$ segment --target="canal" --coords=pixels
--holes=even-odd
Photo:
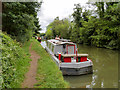
[[[77,52],[81,54],[82,53],[89,54],[88,58],[92,60],[93,64],[93,74],[84,75],[80,76],[64,76],[64,80],[65,80],[70,83],[71,88],[118,88],[118,51],[114,50],[107,49],[103,48],[97,48],[93,46],[81,45],[77,45],[79,51]],[[45,41],[40,44],[45,48],[46,44]],[[119,54],[120,56],[120,53]]]
[[[89,54],[89,57],[87,57],[93,61],[93,74],[84,75],[80,76],[64,76],[64,79],[69,82],[71,87],[74,88],[118,88],[118,51],[114,50],[111,50],[103,48],[98,48],[91,46],[82,45],[78,45],[78,49],[79,51],[77,52],[81,53],[85,53]]]

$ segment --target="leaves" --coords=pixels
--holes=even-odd
[[[70,32],[70,23],[68,19],[65,19],[59,20],[59,18],[56,18],[53,22],[48,25],[47,28],[46,36],[49,38],[55,38],[56,36],[57,35],[63,38],[69,38]]]
[[[74,15],[73,18],[74,18],[73,23],[75,23],[73,27],[74,27],[72,31],[71,38],[72,41],[79,43],[83,43],[96,46],[99,47],[105,47],[111,49],[118,49],[119,38],[118,31],[119,31],[120,19],[119,15],[120,15],[119,9],[118,9],[120,5],[118,2],[106,2],[108,3],[101,2],[97,2],[91,5],[95,6],[98,9],[94,11],[94,15],[95,14],[93,17],[90,13],[90,10],[87,10],[82,7],[81,8],[81,10],[84,10],[84,12],[82,11],[80,12],[76,12],[80,10],[80,8],[77,7],[79,6],[76,6],[76,7],[73,14]],[[79,21],[80,23],[81,21],[81,25],[77,25]],[[76,27],[80,29],[75,29]],[[78,5],[80,6],[81,5],[77,4]],[[106,9],[105,7],[106,4]],[[81,15],[82,12],[82,17]],[[98,17],[95,16],[100,16]],[[79,36],[78,34],[79,32]],[[92,13],[92,10],[91,11]],[[79,13],[79,16],[78,14]],[[78,18],[80,19],[77,19]]]
[[[28,61],[29,61],[31,60],[27,57],[29,56],[25,56],[24,57],[25,53],[22,49],[23,48],[20,48],[19,44],[11,39],[9,36],[2,33],[0,33],[0,37],[2,37],[2,44],[0,44],[0,48],[2,51],[2,58],[1,56],[2,64],[2,75],[0,77],[0,82],[1,80],[0,84],[2,84],[2,87],[0,87],[1,88],[20,88],[21,80],[23,80],[23,75],[25,74],[28,64],[29,66]]]
[[[70,22],[66,20],[68,19],[59,20],[59,18],[56,18],[53,22],[48,25],[46,35],[47,36],[51,38],[53,38],[57,35],[61,35],[61,37],[70,39],[74,42],[78,43],[91,45],[99,47],[103,47],[111,49],[120,49],[120,44],[119,46],[120,40],[120,20],[120,3],[116,2],[97,2],[92,4],[90,5],[92,5],[98,10],[89,10],[83,7],[82,8],[80,4],[75,4],[75,6],[74,11],[72,15],[73,17],[73,21]]]
[[[3,22],[2,20],[3,24],[3,31],[7,32],[9,34],[18,41],[23,43],[27,41],[32,37],[33,33],[36,35],[36,32],[37,34],[40,29],[41,31],[37,16],[37,12],[41,5],[41,1],[40,3],[34,2],[9,2],[11,3],[7,2],[3,2],[2,8],[3,6],[3,12],[2,16]],[[14,8],[15,7],[17,8]]]

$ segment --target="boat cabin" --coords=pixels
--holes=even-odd
[[[61,39],[59,40],[53,39],[49,40],[47,40],[47,46],[52,53],[57,57],[58,57],[61,62],[82,62],[87,61],[87,58],[88,54],[77,54],[76,49],[77,51],[77,45],[75,43],[71,42],[69,41],[71,40]]]
[[[53,54],[57,56],[59,54],[57,53],[66,54],[74,54],[77,52],[75,52],[77,47],[76,44],[72,43],[74,42],[69,42],[69,40],[62,39],[58,40],[52,39],[47,41],[47,46],[53,53]]]

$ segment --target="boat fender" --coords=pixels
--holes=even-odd
[[[90,65],[92,65],[92,60],[90,60]]]
[[[61,53],[59,53],[59,60],[61,60]]]

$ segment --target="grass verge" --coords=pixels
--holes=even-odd
[[[40,44],[37,40],[33,39],[32,40],[32,44],[33,42],[32,46],[32,50],[36,51],[40,56],[40,59],[38,61],[37,76],[36,75],[37,83],[33,86],[36,88],[69,88],[69,84],[65,81],[64,80],[62,74],[62,73],[59,69],[57,65],[55,63],[50,57],[50,56]]]

